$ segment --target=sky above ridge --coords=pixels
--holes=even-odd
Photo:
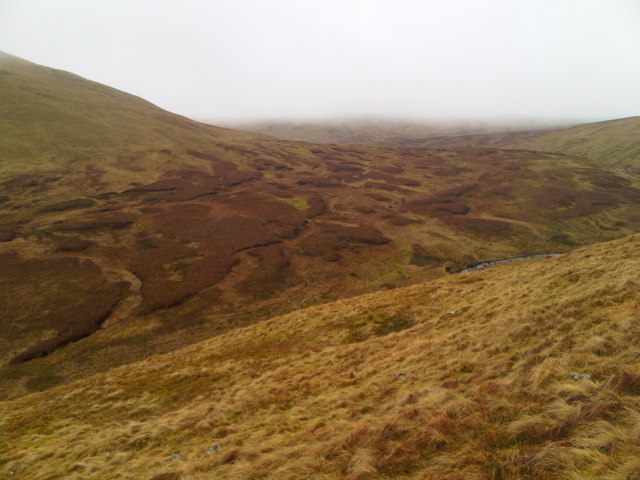
[[[33,62],[69,71],[142,97],[166,109],[193,118],[221,123],[274,118],[383,117],[430,119],[482,119],[603,120],[640,114],[640,0],[330,0],[314,1],[292,0],[171,0],[0,0],[0,50]]]

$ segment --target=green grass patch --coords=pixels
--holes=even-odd
[[[296,197],[295,198],[285,199],[281,199],[283,200],[298,210],[308,210],[310,206],[309,202],[306,198]]]

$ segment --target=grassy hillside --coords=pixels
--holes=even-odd
[[[137,98],[74,76],[3,55],[0,60],[2,98],[12,114],[0,116],[0,300],[0,399],[17,397],[168,351],[280,314],[320,303],[437,278],[471,263],[523,254],[568,251],[580,245],[616,238],[640,231],[640,192],[629,175],[616,169],[598,167],[583,158],[566,155],[489,148],[429,149],[414,147],[322,145],[294,142],[202,125],[164,111]]]
[[[640,172],[640,116],[575,126],[570,128],[554,130],[525,140],[516,139],[514,145],[537,150],[551,151],[587,157],[597,161],[603,165],[615,165]]]
[[[176,144],[217,140],[221,138],[246,138],[252,135],[216,127],[207,126],[165,111],[139,98],[66,72],[37,65],[0,51],[0,149],[1,155],[0,178],[9,174],[38,172],[69,167],[73,169],[96,168],[113,163],[113,157],[136,154],[144,156],[155,150],[169,149]]]
[[[222,335],[190,347],[12,401],[0,402],[0,470],[6,475],[34,479],[84,479],[133,478],[145,480],[232,479],[505,479],[632,479],[640,475],[640,385],[638,343],[640,264],[640,236],[590,246],[553,259],[514,263],[385,292],[380,292],[301,310]]]

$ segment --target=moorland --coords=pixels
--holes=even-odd
[[[139,98],[73,75],[0,53],[0,304],[0,473],[32,479],[344,478],[355,479],[416,478],[588,478],[629,479],[640,473],[637,286],[640,201],[639,118],[541,130],[421,132],[420,128],[350,132],[353,142],[324,130],[322,138],[282,139],[273,125],[267,134],[211,126],[169,113]],[[560,252],[558,257],[505,264],[477,272],[457,274],[461,269],[487,260]]]

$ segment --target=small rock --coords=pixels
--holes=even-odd
[[[575,372],[571,372],[569,376],[573,379],[576,380],[589,380],[591,379],[591,375],[589,374],[583,374]]]
[[[400,378],[401,377],[406,377],[406,374],[403,372],[398,372],[393,375]]]
[[[9,469],[8,475],[11,476],[15,475],[19,473],[26,468],[27,464],[23,462],[19,462],[15,464],[14,464],[10,470]]]
[[[442,319],[448,318],[448,317],[464,313],[465,309],[463,308],[459,309],[453,310],[452,311],[441,314],[439,318]]]
[[[220,443],[216,443],[208,447],[207,451],[206,449],[206,454],[212,454],[216,452],[217,452],[223,448],[223,445],[219,444]]]
[[[170,458],[171,461],[179,461],[183,459],[179,454],[172,454]]]

